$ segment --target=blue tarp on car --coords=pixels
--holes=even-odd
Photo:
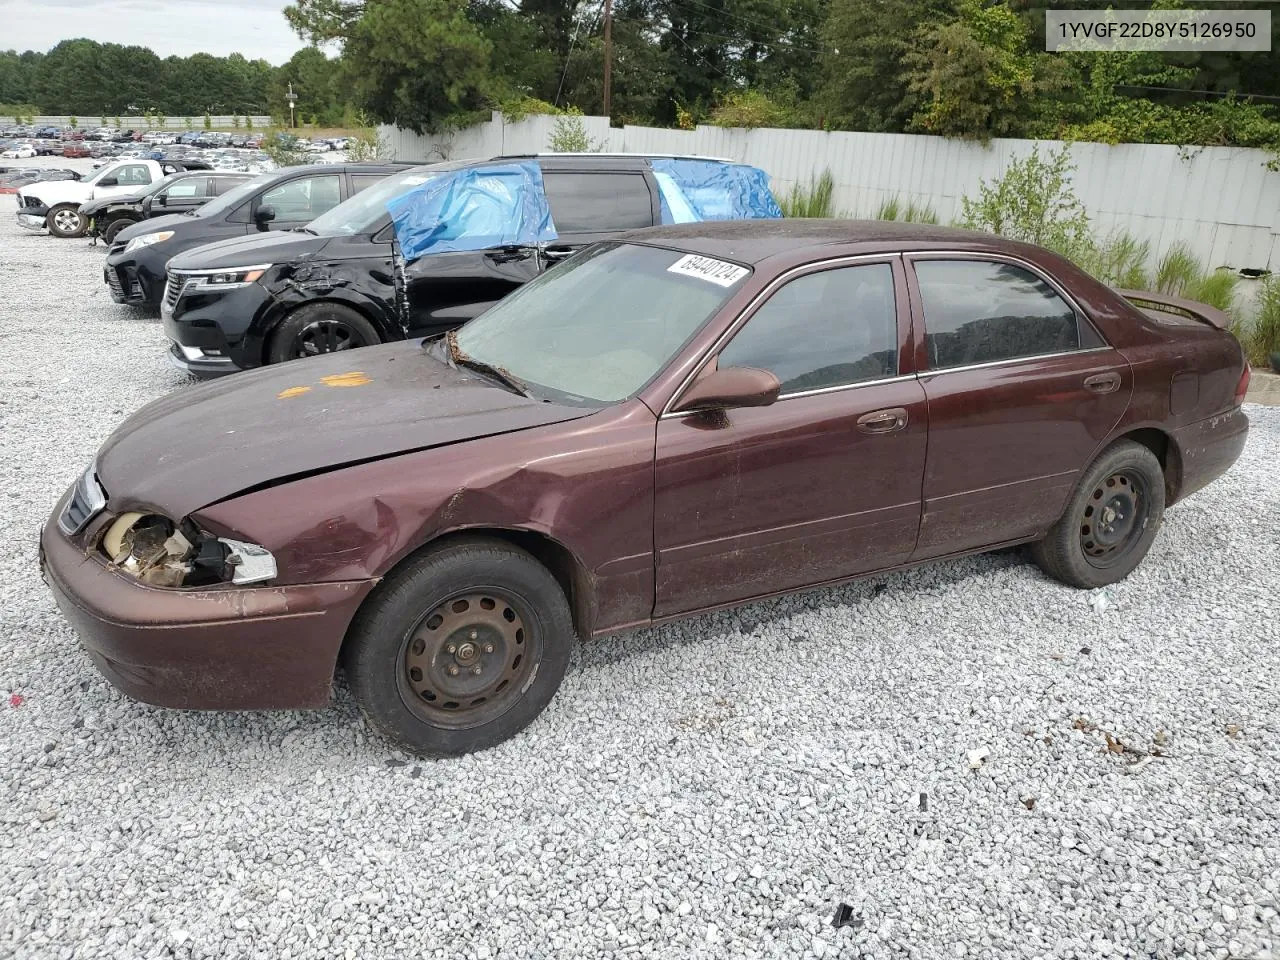
[[[459,170],[435,176],[386,204],[405,261],[412,261],[425,254],[477,250],[516,245],[534,245],[558,238],[543,186],[542,171],[535,161],[520,161]]]
[[[710,160],[690,159],[656,158],[650,161],[661,191],[662,223],[678,223],[714,220],[781,218],[783,214],[769,187],[768,176],[763,170],[749,165]]]

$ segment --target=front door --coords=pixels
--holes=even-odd
[[[1128,362],[1042,277],[1021,264],[978,257],[930,260],[922,256],[909,261],[922,305],[927,364],[921,364],[920,380],[928,397],[930,416],[929,449],[923,487],[924,509],[916,560],[1040,535],[1058,519],[1082,469],[1125,412],[1133,385]]]
[[[656,618],[843,578],[905,561],[914,549],[920,518],[920,483],[925,460],[928,417],[925,396],[904,355],[910,331],[904,273],[900,258],[816,268],[780,285],[716,355],[718,366],[749,366],[771,370],[783,384],[780,398],[771,406],[701,414],[666,415],[659,420],[656,447]]]

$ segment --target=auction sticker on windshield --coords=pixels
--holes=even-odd
[[[724,287],[730,287],[749,273],[748,269],[735,264],[705,256],[690,254],[682,257],[668,268],[668,272],[675,273],[708,281]]]

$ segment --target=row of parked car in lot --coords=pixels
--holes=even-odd
[[[574,641],[968,552],[1025,544],[1048,575],[1081,588],[1123,579],[1147,554],[1166,508],[1226,471],[1245,444],[1248,367],[1219,310],[1151,293],[1112,291],[1051,251],[982,234],[914,223],[783,220],[764,172],[741,163],[694,157],[556,154],[441,163],[307,165],[216,183],[214,172],[153,167],[133,223],[112,232],[102,276],[115,301],[160,310],[171,361],[195,375],[222,379],[157,400],[120,426],[56,507],[41,535],[41,560],[48,582],[101,672],[131,696],[168,707],[233,709],[296,708],[326,705],[338,664],[369,720],[407,750],[456,755],[503,741],[535,719],[560,686]],[[95,226],[109,217],[101,196],[75,209]],[[18,216],[39,229],[40,213],[21,192]]]

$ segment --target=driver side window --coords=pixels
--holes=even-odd
[[[771,371],[781,381],[781,396],[897,376],[898,364],[897,315],[892,268],[887,262],[836,268],[802,276],[782,286],[762,305],[718,355],[718,367],[743,366]]]
[[[335,174],[294,179],[269,190],[261,196],[257,206],[269,206],[276,210],[276,220],[307,222],[319,216],[338,204],[341,200],[339,176]]]

